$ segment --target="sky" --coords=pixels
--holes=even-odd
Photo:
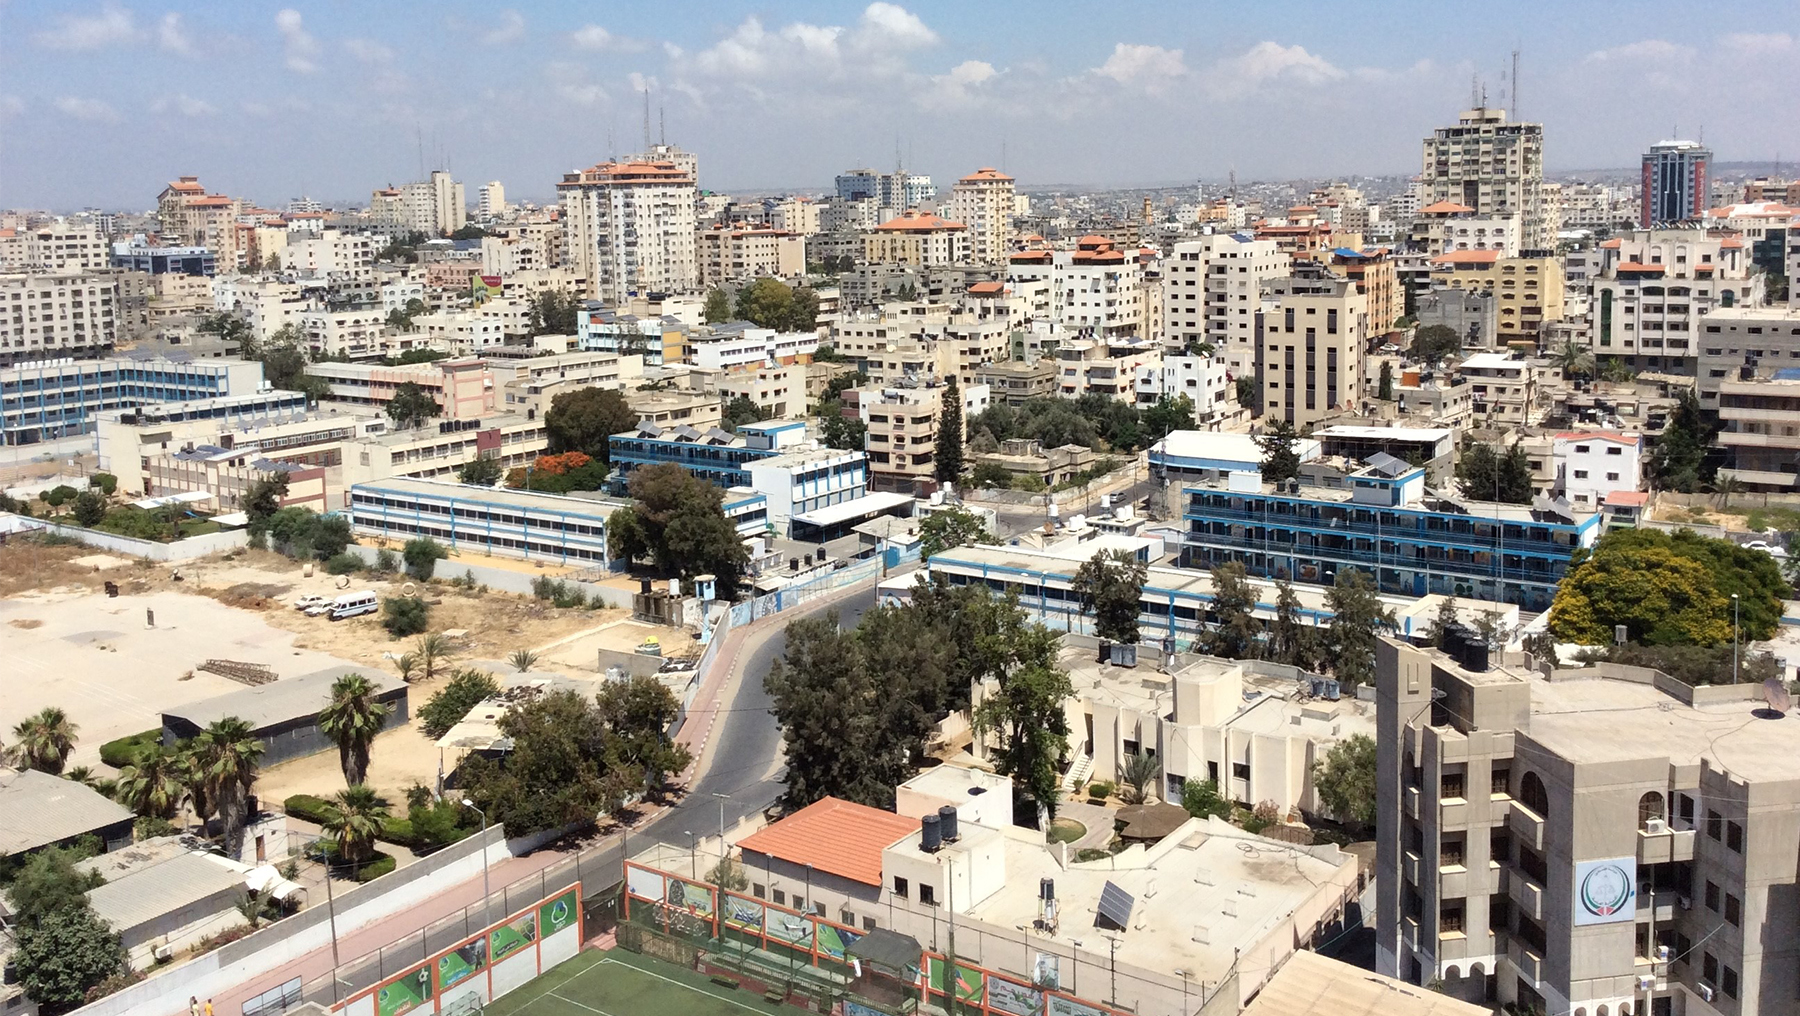
[[[1791,0],[1755,5],[1606,2],[1418,3],[903,2],[651,3],[353,0],[194,3],[175,0],[0,0],[0,207],[148,209],[166,180],[196,174],[208,188],[275,207],[295,196],[366,203],[370,189],[420,178],[420,167],[449,169],[470,188],[497,178],[513,200],[552,200],[560,174],[641,149],[647,88],[652,132],[699,155],[701,187],[721,191],[824,190],[846,168],[904,164],[945,184],[983,165],[1002,166],[1026,187],[1164,185],[1196,180],[1313,178],[1417,173],[1421,139],[1468,107],[1473,80],[1484,82],[1490,106],[1511,104],[1511,50],[1521,49],[1522,117],[1545,123],[1549,171],[1631,167],[1645,147],[1668,136],[1701,134],[1720,160],[1800,159],[1800,8]]]

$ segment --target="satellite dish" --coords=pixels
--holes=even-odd
[[[1792,708],[1791,696],[1787,687],[1781,679],[1772,677],[1766,680],[1763,685],[1763,696],[1768,707],[1771,711],[1784,714]]]

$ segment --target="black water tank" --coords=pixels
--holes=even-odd
[[[1048,901],[1055,899],[1054,881],[1052,878],[1044,877],[1040,879],[1039,899]]]
[[[1466,641],[1464,645],[1464,654],[1461,661],[1465,670],[1474,673],[1479,673],[1487,671],[1489,667],[1490,646],[1485,640],[1478,638],[1473,638]]]
[[[922,851],[929,853],[935,853],[942,848],[941,819],[936,813],[923,816],[921,820],[921,837],[920,846]]]
[[[944,842],[954,843],[959,839],[958,812],[954,806],[946,805],[940,807],[937,813],[941,836]]]

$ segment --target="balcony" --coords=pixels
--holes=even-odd
[[[1543,851],[1543,841],[1544,819],[1515,800],[1507,820],[1507,826],[1519,842],[1535,851]]]
[[[1535,987],[1541,984],[1543,975],[1543,958],[1516,940],[1509,943],[1507,957],[1516,968],[1521,976]]]
[[[1405,796],[1405,807],[1407,817],[1417,820],[1420,816],[1421,790],[1417,787],[1406,787],[1404,792]]]
[[[1507,873],[1506,879],[1508,896],[1521,913],[1535,921],[1542,921],[1544,888],[1528,877],[1515,870]]]
[[[1639,828],[1637,844],[1637,858],[1640,865],[1688,861],[1694,858],[1696,830],[1677,830],[1660,823],[1660,830],[1654,831]]]

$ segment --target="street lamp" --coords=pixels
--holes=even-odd
[[[1739,673],[1740,632],[1739,623],[1739,607],[1740,603],[1739,594],[1732,592],[1731,597],[1733,612],[1734,637],[1733,644],[1733,684],[1738,683]]]
[[[488,822],[485,812],[470,799],[465,796],[460,802],[465,806],[477,811],[482,819],[483,842],[482,846],[484,895],[483,904],[483,923],[485,927],[490,911],[490,899],[489,866],[488,851],[489,845],[486,837]]]
[[[719,800],[719,834],[721,842],[721,855],[723,859],[727,852],[725,832],[725,802],[730,799],[728,794],[714,792],[710,795]]]

